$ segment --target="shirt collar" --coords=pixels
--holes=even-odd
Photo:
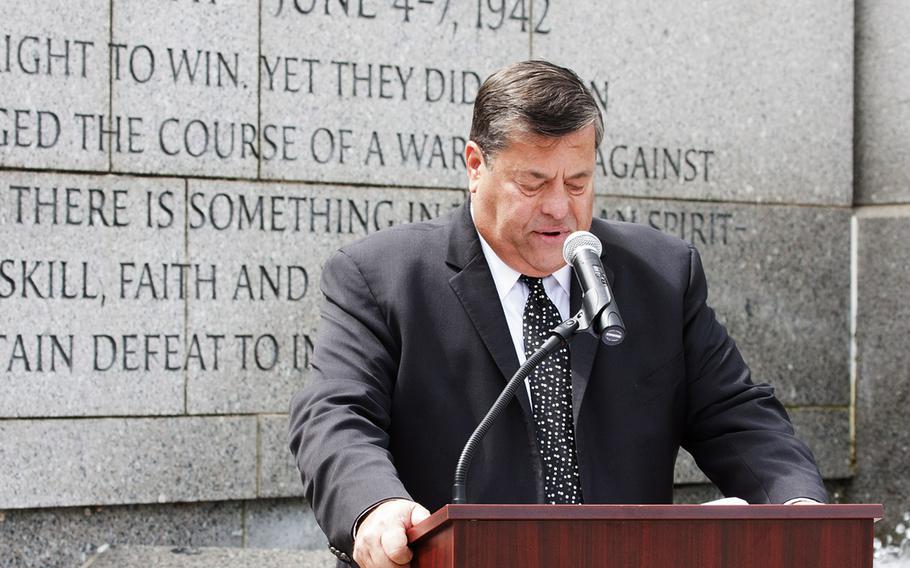
[[[500,258],[478,230],[477,232],[483,252],[493,278],[500,301],[513,289],[522,274],[509,266]],[[571,280],[572,274],[570,265],[565,265],[544,279],[546,284],[547,279],[554,279],[559,286],[563,289],[566,295],[570,297],[571,291]],[[473,203],[470,208],[473,221]]]

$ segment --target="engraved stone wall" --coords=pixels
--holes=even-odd
[[[464,154],[476,90],[490,71],[531,56],[569,65],[588,83],[606,118],[606,138],[597,155],[597,216],[645,224],[698,246],[709,277],[710,301],[741,347],[756,380],[773,384],[830,480],[854,475],[851,373],[851,226],[854,105],[861,125],[857,200],[867,203],[903,201],[902,138],[887,117],[901,99],[900,83],[884,86],[906,53],[888,51],[906,9],[859,6],[859,92],[871,103],[857,105],[854,96],[854,3],[846,1],[735,5],[715,2],[675,5],[653,1],[476,0],[93,0],[81,2],[50,1],[39,3],[0,2],[0,459],[0,510],[12,510],[15,544],[59,530],[49,518],[76,528],[87,523],[67,507],[114,506],[120,517],[179,502],[223,502],[230,519],[209,543],[200,528],[195,544],[319,546],[313,538],[285,540],[279,533],[292,525],[316,531],[308,512],[293,512],[302,491],[284,439],[290,395],[306,381],[317,317],[321,265],[335,248],[389,226],[435,218],[466,200]],[[705,480],[684,454],[676,475],[681,484]],[[869,240],[887,249],[901,246],[868,223]],[[22,524],[33,518],[40,534],[26,535]]]

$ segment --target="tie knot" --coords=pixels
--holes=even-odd
[[[526,275],[521,275],[520,280],[526,284],[531,291],[536,291],[534,290],[542,286],[542,278],[528,276]]]
[[[529,292],[528,300],[542,308],[549,306],[553,305],[547,294],[543,285],[543,279],[541,278],[523,275],[519,278],[528,286]]]

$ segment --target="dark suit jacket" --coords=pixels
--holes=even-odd
[[[332,546],[350,554],[352,524],[364,508],[391,496],[414,499],[432,511],[449,502],[453,471],[462,446],[519,365],[503,312],[467,205],[439,220],[387,229],[338,251],[325,266],[321,283],[325,298],[310,382],[292,401],[290,436],[307,497]],[[755,385],[734,343],[706,303],[706,281],[697,251],[683,241],[643,226],[595,219],[591,230],[603,243],[602,259],[628,330],[623,344],[609,348],[587,334],[577,336],[570,345],[577,452],[585,503],[672,503],[674,462],[682,445],[725,495],[741,497],[752,503],[774,503],[801,496],[826,501],[826,493],[810,450],[794,436],[788,417],[768,385]],[[488,434],[468,474],[468,501],[490,503],[542,503],[541,471],[528,397],[524,388]],[[572,314],[580,307],[580,292],[575,281],[571,294]]]

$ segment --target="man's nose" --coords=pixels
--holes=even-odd
[[[569,196],[565,188],[560,183],[551,183],[546,189],[541,196],[542,200],[541,207],[541,212],[555,219],[561,220],[567,215],[569,208]]]

